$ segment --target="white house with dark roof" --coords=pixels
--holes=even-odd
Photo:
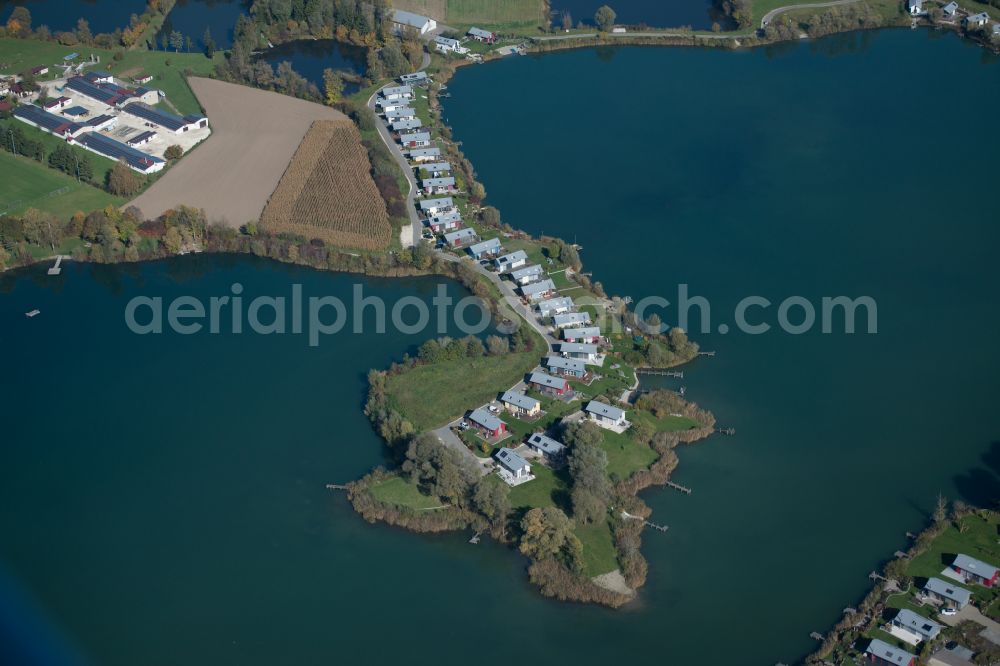
[[[419,130],[398,133],[398,139],[403,147],[410,148],[417,148],[430,145],[431,139],[430,132]]]
[[[923,0],[907,0],[907,6],[908,10],[911,15],[920,15],[923,11]]]
[[[498,464],[498,474],[509,486],[517,486],[535,478],[531,473],[531,466],[526,460],[510,448],[503,447],[496,453],[495,458]]]
[[[516,251],[499,257],[494,260],[495,267],[501,272],[506,272],[524,266],[527,260],[527,253],[521,249]]]
[[[463,54],[468,52],[468,49],[462,46],[460,41],[442,36],[438,36],[434,38],[435,49],[439,52],[445,54],[452,53]]]
[[[879,639],[873,639],[866,649],[865,654],[871,662],[882,665],[905,666],[914,666],[916,663],[916,656],[906,651],[891,645]]]
[[[435,162],[431,162],[419,165],[420,172],[429,172],[433,177],[438,177],[453,170],[449,162],[443,161],[439,161]]]
[[[965,22],[968,27],[980,27],[986,25],[989,21],[989,14],[985,12],[982,12],[966,17]]]
[[[412,85],[419,85],[427,82],[430,79],[425,71],[420,71],[412,73],[400,75],[400,80],[403,84]]]
[[[454,248],[468,246],[478,240],[478,236],[474,230],[470,228],[465,228],[445,234],[444,238],[447,244]]]
[[[615,430],[627,428],[628,424],[625,410],[609,405],[598,400],[591,400],[587,405],[584,410],[588,417],[598,425],[605,428]]]
[[[942,8],[943,15],[947,18],[954,18],[959,8],[958,2],[951,1]]]
[[[560,329],[565,328],[578,327],[584,325],[590,324],[591,321],[589,312],[568,312],[553,316],[553,324]]]
[[[539,265],[531,265],[515,270],[510,273],[511,279],[519,285],[526,285],[541,279],[544,274],[544,269]]]
[[[911,610],[903,608],[897,614],[891,621],[891,625],[908,633],[913,635],[916,639],[917,643],[927,640],[932,640],[938,636],[942,629],[942,625]]]
[[[403,85],[399,86],[391,86],[383,88],[380,92],[382,99],[388,101],[405,99],[409,99],[413,98],[413,90],[411,86],[407,85]]]
[[[962,576],[966,583],[976,583],[991,587],[1000,579],[1000,569],[992,565],[967,555],[963,554],[958,554],[953,562],[951,566],[953,570]]]
[[[579,379],[585,378],[587,372],[585,362],[575,359],[554,356],[550,356],[545,359],[545,364],[552,374]]]
[[[392,21],[395,26],[396,32],[400,33],[406,29],[413,29],[419,34],[423,35],[436,29],[437,25],[436,21],[429,17],[406,11],[396,9],[393,13]]]
[[[407,155],[410,160],[419,163],[435,160],[440,157],[441,151],[439,147],[433,146],[434,147],[419,148],[408,151]]]
[[[542,300],[555,291],[555,284],[549,279],[520,287],[522,295],[532,301]]]
[[[410,107],[412,100],[400,98],[402,99],[386,100],[379,99],[378,104],[384,114],[398,109]]]
[[[418,129],[422,127],[422,121],[417,118],[413,118],[409,119],[392,121],[390,123],[390,129],[394,132],[398,132]]]
[[[564,356],[588,362],[593,362],[597,360],[599,355],[598,346],[593,344],[564,342],[560,344],[560,353]]]
[[[409,106],[398,106],[392,103],[391,108],[385,109],[385,117],[391,122],[416,118],[416,113],[414,108]]]
[[[595,326],[590,327],[568,328],[562,328],[562,337],[566,342],[575,343],[596,344],[601,338],[600,328]]]
[[[427,199],[421,200],[418,204],[418,206],[422,212],[432,215],[444,210],[450,209],[454,207],[454,203],[452,197],[445,197],[441,198]]]
[[[535,416],[541,412],[541,405],[538,400],[524,394],[508,390],[501,396],[500,401],[508,411],[516,415]]]
[[[539,316],[543,317],[548,317],[567,312],[574,307],[574,303],[571,297],[558,297],[541,301],[538,305]]]
[[[961,609],[968,605],[971,600],[971,592],[953,583],[945,581],[935,577],[930,577],[922,588],[925,595],[941,602],[947,607]]]
[[[468,247],[468,251],[474,258],[478,260],[485,256],[497,254],[503,250],[501,242],[497,237],[474,244]]]
[[[538,433],[534,433],[527,438],[526,442],[527,446],[540,453],[548,460],[554,460],[561,457],[565,451],[565,445],[558,441]]]

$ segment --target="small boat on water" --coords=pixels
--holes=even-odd
[[[30,311],[25,313],[25,317],[32,318],[40,314],[40,310],[36,309],[34,309]]]

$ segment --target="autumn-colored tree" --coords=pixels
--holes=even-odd
[[[140,190],[144,183],[144,177],[133,170],[123,161],[119,161],[108,174],[107,187],[108,191],[117,196],[131,196],[135,194]]]
[[[343,87],[344,85],[342,77],[336,72],[330,68],[326,68],[323,73],[324,93],[324,101],[329,106],[333,106],[342,99]]]

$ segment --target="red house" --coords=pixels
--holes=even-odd
[[[490,438],[500,438],[507,431],[506,424],[497,417],[481,408],[479,408],[470,413],[469,420],[472,425]]]
[[[991,588],[997,582],[1000,577],[1000,570],[996,567],[966,555],[962,554],[958,554],[952,564],[952,568],[964,578],[965,582],[978,583]]]
[[[530,385],[544,394],[552,396],[562,396],[571,390],[567,379],[554,377],[543,372],[536,371],[531,374],[529,381]]]

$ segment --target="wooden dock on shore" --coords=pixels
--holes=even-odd
[[[710,357],[714,357],[716,355],[716,351],[699,351],[698,354],[700,356]]]
[[[692,494],[692,489],[676,483],[671,480],[666,481],[666,486],[688,495]]]
[[[716,433],[725,435],[732,436],[736,434],[736,429],[731,427],[729,428],[716,428],[715,431]]]
[[[627,511],[622,511],[621,516],[626,519],[641,521],[645,527],[651,528],[663,533],[668,531],[669,527],[666,525],[657,524],[626,512]]]
[[[47,274],[50,275],[59,275],[61,272],[61,262],[63,258],[63,255],[58,255],[54,265],[48,269]]]
[[[641,368],[636,368],[635,372],[638,374],[642,374],[658,376],[664,376],[683,379],[684,375],[683,371],[676,371],[663,368],[655,368],[643,367]]]
[[[339,484],[326,484],[325,488],[329,490],[343,490],[345,491],[349,489],[347,485]]]

